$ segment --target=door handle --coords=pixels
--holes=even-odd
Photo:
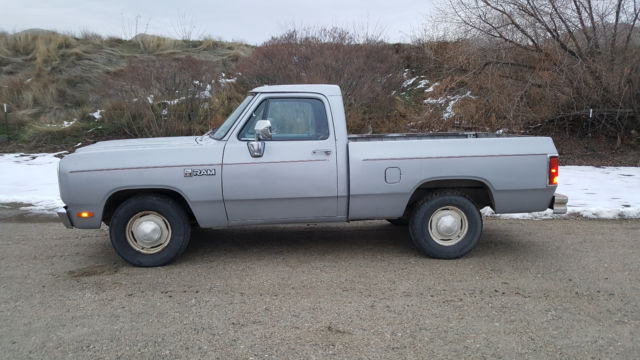
[[[324,155],[328,156],[331,155],[332,151],[327,149],[320,149],[318,150],[313,150],[312,153],[314,155]]]

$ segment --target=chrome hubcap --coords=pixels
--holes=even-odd
[[[126,233],[126,237],[128,242],[134,250],[146,254],[152,254],[157,253],[164,249],[168,244],[171,237],[171,228],[169,223],[165,217],[156,212],[150,211],[143,211],[133,216],[127,224]]]
[[[429,234],[434,241],[439,244],[445,246],[453,246],[463,239],[468,230],[468,221],[466,216],[459,208],[452,206],[448,206],[437,209],[431,216],[428,223]]]

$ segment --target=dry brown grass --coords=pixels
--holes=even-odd
[[[0,53],[5,57],[22,59],[24,61],[33,61],[36,66],[40,67],[60,59],[61,51],[72,48],[78,44],[75,39],[66,35],[44,30],[27,30],[21,32],[0,37]]]
[[[130,39],[137,44],[142,52],[148,54],[160,53],[175,50],[179,48],[181,43],[179,40],[163,37],[152,35],[140,34]]]

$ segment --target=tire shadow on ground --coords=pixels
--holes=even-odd
[[[316,257],[321,256],[386,256],[413,258],[427,258],[413,244],[407,228],[392,225],[385,222],[379,222],[366,225],[308,225],[262,226],[214,230],[208,229],[193,229],[190,245],[178,261],[184,262],[193,261],[215,261],[215,258],[226,258],[236,256],[244,257],[251,254],[258,254],[262,257],[287,255]],[[504,228],[497,224],[491,224],[489,228],[485,229],[476,247],[460,259],[475,258],[497,258],[502,257],[517,258],[525,256],[544,256],[545,246],[525,240],[526,235],[515,233],[510,229]]]
[[[350,227],[346,225],[340,227],[333,225],[302,225],[266,226],[212,230],[208,229],[193,229],[191,242],[182,258],[194,258],[203,253],[205,257],[230,256],[258,252],[264,256],[279,255],[286,253],[294,255],[343,254],[354,253],[383,254],[388,253],[415,254],[416,252],[406,228],[384,223],[380,225]]]

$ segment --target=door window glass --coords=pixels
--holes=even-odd
[[[272,140],[276,141],[291,140],[323,140],[328,138],[329,134],[328,121],[324,105],[322,100],[302,98],[297,99],[293,98],[283,99],[274,98],[263,101],[253,113],[238,136],[242,140],[252,140],[255,138],[254,131],[255,123],[259,120],[268,120],[271,122]]]

